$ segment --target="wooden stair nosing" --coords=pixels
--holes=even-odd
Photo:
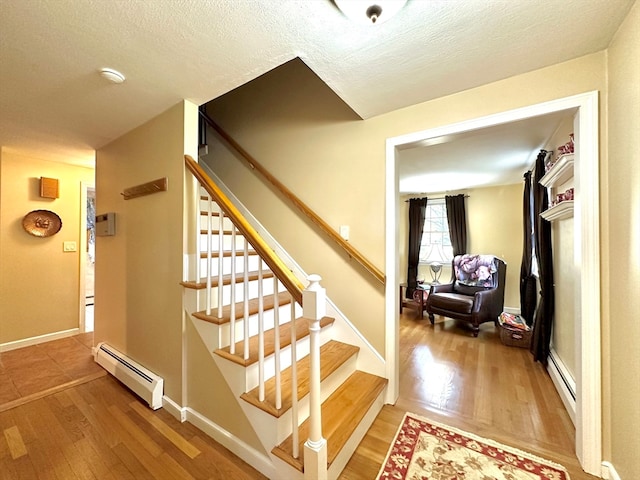
[[[327,462],[330,466],[378,396],[387,384],[387,380],[365,372],[357,371],[348,378],[322,405],[322,433],[327,442]],[[299,448],[300,458],[293,458],[292,437],[290,436],[283,442],[271,450],[273,454],[295,468],[302,472],[304,463],[304,443],[308,439],[309,431],[309,418],[299,427]]]
[[[237,342],[235,346],[235,354],[230,354],[230,348],[226,347],[214,351],[214,353],[239,365],[247,367],[258,362],[258,345],[259,339],[257,335],[249,338],[249,358],[245,360],[243,357],[243,341]],[[271,355],[275,352],[275,329],[271,329],[264,332],[264,354],[265,358]],[[291,344],[291,321],[280,325],[279,329],[280,337],[280,347],[283,349]],[[296,319],[295,323],[296,331],[296,340],[299,340],[309,335],[308,320],[302,317]],[[320,321],[320,327],[323,328],[334,323],[334,319],[330,317],[323,317]]]
[[[219,258],[220,256],[225,257],[232,257],[232,250],[223,250],[222,252],[218,251],[211,251],[211,258]],[[244,256],[244,250],[236,250],[235,254],[238,259]],[[252,249],[247,251],[247,254],[251,256],[259,254],[254,250]],[[208,256],[207,252],[200,252],[200,258],[207,258]],[[222,253],[222,255],[219,254]]]
[[[201,279],[201,282],[191,281],[183,281],[179,283],[186,288],[199,290],[207,287],[206,279]],[[248,272],[247,279],[249,281],[256,281],[259,277],[259,273],[256,271]],[[268,270],[263,270],[262,275],[263,279],[273,278],[274,275],[272,271]],[[223,275],[223,285],[230,285],[232,279],[231,274]],[[219,276],[215,275],[211,277],[211,287],[218,287]],[[236,274],[236,284],[244,282],[244,276],[242,272]]]
[[[222,309],[222,317],[217,317],[217,308],[212,308],[211,314],[207,315],[206,310],[193,313],[194,317],[207,322],[220,325],[230,322],[231,316],[231,305],[224,305]],[[275,295],[263,295],[263,310],[265,311],[273,309],[275,305]],[[253,315],[259,312],[259,298],[251,298],[248,303],[249,315]],[[278,293],[278,305],[283,306],[291,303],[291,295],[286,291]],[[244,301],[239,301],[235,305],[236,320],[241,319],[244,314]]]
[[[259,398],[259,387],[242,394],[241,398],[251,404],[277,418],[290,409],[292,404],[291,373],[291,366],[281,372],[281,409],[276,408],[275,404],[276,386],[275,377],[270,378],[265,384],[265,400],[261,402]],[[332,340],[321,346],[320,352],[321,360],[321,382],[328,377],[358,352],[359,347]],[[309,375],[310,359],[308,355],[297,361],[297,374],[298,378],[297,395],[300,400],[309,393]]]

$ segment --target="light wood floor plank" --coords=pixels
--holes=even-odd
[[[143,418],[179,449],[188,456],[193,459],[201,453],[198,449],[185,439],[158,417],[154,415],[150,410],[143,406],[140,402],[135,401],[128,404],[138,414]]]
[[[12,459],[16,459],[27,454],[27,450],[25,446],[19,431],[17,427],[14,426],[4,430],[4,436],[6,440],[10,453]]]

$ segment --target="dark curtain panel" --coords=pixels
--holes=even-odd
[[[542,149],[537,157],[532,188],[534,201],[534,234],[540,282],[540,301],[535,316],[533,327],[531,350],[535,361],[539,361],[546,366],[549,352],[554,309],[553,271],[551,233],[551,224],[540,216],[540,213],[548,208],[548,200],[547,189],[538,182],[545,173],[545,160],[548,152]]]
[[[445,200],[450,237],[452,244],[454,256],[467,253],[467,224],[466,217],[465,194],[450,196],[445,196]]]
[[[536,286],[536,280],[532,273],[532,224],[531,183],[531,171],[524,174],[523,213],[523,248],[520,277],[520,293],[521,315],[530,327],[533,322],[533,318],[537,301]]]
[[[408,266],[407,279],[406,298],[411,299],[417,286],[417,279],[420,247],[425,219],[426,211],[427,197],[419,199],[411,199],[409,207],[409,227],[408,250]]]

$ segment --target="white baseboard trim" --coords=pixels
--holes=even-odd
[[[80,329],[78,328],[71,329],[37,336],[0,344],[0,352],[4,352],[16,349],[39,344],[58,339],[69,337],[80,333]]]
[[[269,478],[276,478],[276,472],[275,467],[271,459],[266,455],[258,451],[208,419],[199,413],[188,407],[186,409],[187,416],[186,420],[204,432],[216,441],[228,449],[264,475]]]
[[[168,411],[171,415],[182,423],[187,420],[187,409],[181,406],[175,402],[168,396],[164,395],[162,398],[162,405],[164,409]]]
[[[613,465],[607,461],[603,461],[602,464],[602,478],[609,480],[622,480],[622,479],[617,472]]]
[[[547,370],[562,401],[574,425],[576,424],[576,386],[575,381],[558,355],[552,347],[548,359]]]

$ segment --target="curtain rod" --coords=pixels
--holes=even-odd
[[[445,197],[443,196],[441,197],[427,197],[428,200],[438,200],[445,199]],[[423,198],[425,197],[413,197],[410,199],[405,200],[405,203],[410,201],[412,199],[416,199]],[[471,196],[465,193],[464,198],[468,198]],[[455,196],[457,195],[452,195]]]

